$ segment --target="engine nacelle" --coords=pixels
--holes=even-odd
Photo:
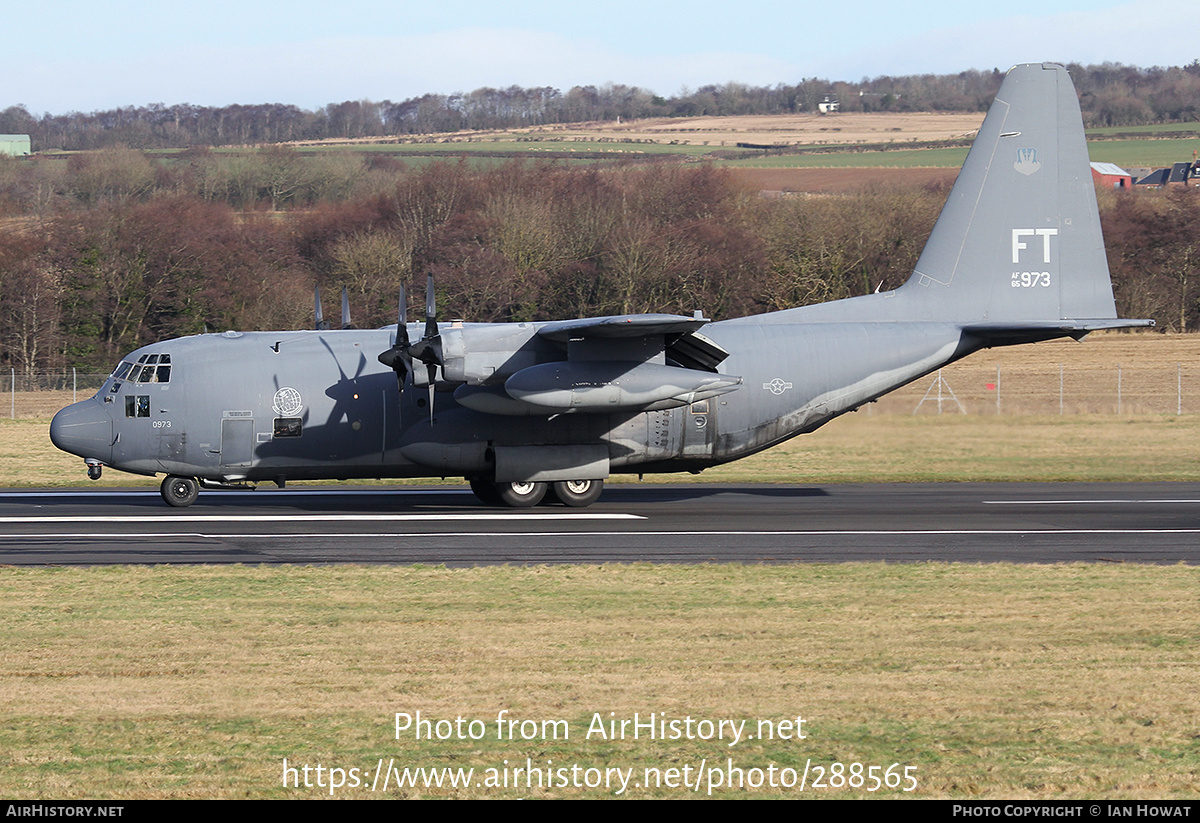
[[[450,382],[476,386],[513,374],[523,369],[556,356],[550,345],[536,339],[536,327],[525,323],[497,325],[481,324],[464,324],[455,322],[440,330],[443,363],[440,378]]]

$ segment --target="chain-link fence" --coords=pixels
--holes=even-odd
[[[869,407],[870,413],[1008,415],[1035,414],[1044,415],[1094,413],[1127,414],[1175,414],[1200,413],[1200,368],[1192,364],[1167,363],[1158,365],[1107,366],[1059,364],[1038,366],[978,366],[962,364],[948,367],[888,395]]]
[[[89,397],[99,389],[108,377],[107,373],[80,372],[74,369],[62,371],[25,373],[10,369],[2,378],[6,390],[3,398],[3,415],[12,418],[49,418],[60,409],[73,402]]]

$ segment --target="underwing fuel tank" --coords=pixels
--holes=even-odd
[[[506,393],[516,400],[561,412],[598,413],[629,410],[659,410],[687,405],[732,391],[743,382],[739,377],[655,364],[596,361],[568,361],[541,364],[521,370],[508,379],[504,385]]]

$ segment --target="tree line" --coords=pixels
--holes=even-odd
[[[205,197],[183,172],[162,175],[140,187],[96,187],[85,197],[60,194],[34,210],[10,210],[0,221],[0,365],[30,372],[76,366],[107,371],[123,353],[155,340],[208,331],[312,328],[314,285],[334,307],[341,289],[348,288],[356,324],[369,328],[395,322],[399,285],[422,294],[425,272],[435,274],[441,316],[480,321],[523,321],[637,312],[703,313],[717,320],[899,287],[911,271],[948,192],[942,187],[882,187],[838,196],[765,198],[740,186],[730,174],[708,164],[659,164],[581,168],[559,164],[516,161],[493,169],[446,161],[412,168],[362,170],[371,184],[351,193],[329,191],[284,211],[250,208],[227,197]],[[1103,219],[1121,316],[1154,317],[1165,330],[1189,330],[1200,324],[1200,292],[1193,276],[1200,226],[1200,203],[1194,189],[1102,196]],[[0,180],[7,169],[27,163],[0,162]],[[112,164],[132,160],[127,149]]]
[[[360,100],[332,103],[312,111],[281,103],[213,107],[159,103],[92,112],[36,115],[20,104],[0,110],[0,133],[30,134],[35,150],[81,150],[120,145],[141,149],[262,144],[342,138],[368,138],[626,119],[813,112],[831,94],[839,100],[842,111],[984,111],[991,102],[1004,75],[995,69],[944,75],[883,76],[852,82],[813,78],[768,87],[736,83],[710,84],[665,98],[643,88],[618,84],[576,86],[564,92],[552,87],[480,88],[467,93],[426,94],[397,102]],[[1200,61],[1185,66],[1142,68],[1111,63],[1068,66],[1080,95],[1085,121],[1090,126],[1121,126],[1200,120]]]

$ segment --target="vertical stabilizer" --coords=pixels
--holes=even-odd
[[[1020,327],[1057,324],[1061,321],[1115,320],[1116,314],[1077,95],[1065,67],[1054,64],[1027,64],[1014,67],[1008,73],[988,113],[913,274],[902,290],[919,306],[926,319],[949,320],[977,326]],[[1118,323],[1091,323],[1092,328]]]

